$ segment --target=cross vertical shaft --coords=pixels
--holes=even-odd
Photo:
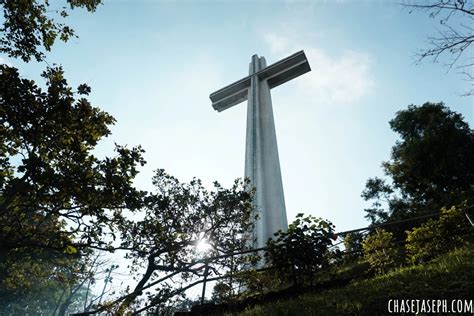
[[[267,67],[265,58],[254,55],[249,67],[249,75],[251,79],[248,95],[247,124],[245,165],[245,176],[251,180],[251,184],[257,189],[254,201],[254,211],[259,216],[255,223],[254,236],[254,248],[263,247],[268,239],[277,231],[287,229],[286,211],[277,144],[270,90],[267,80],[259,80],[257,73]]]
[[[285,203],[277,144],[270,89],[282,84],[311,70],[309,64],[303,51],[300,51],[267,67],[264,57],[253,56],[249,68],[249,75],[211,94],[210,98],[214,109],[220,112],[248,99],[245,164],[245,176],[251,180],[251,184],[256,188],[256,192],[253,203],[254,213],[258,215],[253,232],[254,248],[264,247],[268,239],[272,238],[273,234],[279,230],[287,230],[287,221]]]

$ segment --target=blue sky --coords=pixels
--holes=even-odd
[[[107,1],[93,14],[76,10],[67,20],[80,37],[66,44],[57,43],[47,58],[48,63],[62,64],[70,84],[76,86],[84,81],[92,86],[91,102],[111,114],[118,120],[111,134],[97,149],[101,155],[111,155],[114,142],[131,146],[141,144],[146,151],[145,157],[148,162],[137,179],[137,185],[150,190],[152,171],[161,167],[185,182],[195,176],[210,184],[214,179],[228,186],[244,172],[246,104],[242,103],[220,114],[212,110],[209,94],[247,75],[250,58],[255,53],[265,56],[269,65],[299,50],[304,50],[312,68],[311,72],[272,90],[272,96],[288,218],[291,222],[297,213],[302,212],[331,220],[339,231],[367,226],[363,210],[367,205],[360,196],[367,178],[382,175],[380,163],[388,159],[391,147],[397,139],[387,122],[408,105],[443,101],[452,109],[462,114],[473,127],[473,99],[459,96],[468,86],[454,71],[447,73],[441,62],[437,64],[428,61],[416,66],[414,55],[418,49],[426,47],[426,38],[440,27],[438,22],[421,13],[410,14],[395,2],[383,1],[124,1]],[[20,68],[25,77],[36,78],[45,67],[44,63],[24,64],[16,60],[7,61]],[[62,2],[52,1],[52,6],[60,7]]]

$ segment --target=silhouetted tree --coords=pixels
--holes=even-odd
[[[391,160],[382,163],[387,179],[373,178],[368,180],[361,196],[366,200],[373,201],[372,208],[366,209],[367,217],[374,223],[402,219],[437,212],[443,207],[451,207],[466,201],[468,206],[474,203],[474,132],[464,120],[461,114],[452,111],[441,103],[426,103],[421,106],[410,105],[407,110],[399,111],[394,119],[390,121],[391,128],[398,133],[401,139],[392,147]]]
[[[226,189],[215,181],[213,191],[206,190],[197,178],[188,183],[183,183],[159,169],[153,179],[157,191],[148,196],[142,220],[129,222],[121,234],[122,247],[130,250],[127,256],[132,260],[131,268],[137,282],[136,287],[125,296],[116,301],[120,306],[115,312],[119,316],[132,306],[141,295],[146,294],[147,307],[158,306],[176,295],[181,293],[194,282],[201,282],[206,269],[210,277],[222,274],[222,267],[228,264],[228,257],[211,259],[211,257],[246,248],[249,244],[247,237],[252,225],[251,217],[252,195],[248,182],[236,180],[232,188]],[[199,254],[196,246],[204,239],[210,246],[207,254]],[[182,285],[177,287],[169,282],[174,277],[180,277]],[[240,260],[245,258],[240,256]]]

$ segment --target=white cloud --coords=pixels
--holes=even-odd
[[[312,72],[307,75],[305,79],[300,81],[300,86],[308,93],[326,103],[349,103],[353,100],[356,100],[370,93],[374,86],[374,82],[370,75],[370,70],[371,60],[369,54],[349,51],[337,57],[333,57],[316,48],[310,48],[305,50],[308,59],[312,68]]]
[[[370,93],[374,89],[375,84],[370,72],[371,69],[372,59],[368,53],[349,50],[344,51],[340,54],[336,55],[332,55],[320,48],[292,40],[292,38],[272,33],[268,33],[264,35],[264,40],[269,46],[271,53],[278,58],[282,58],[299,50],[303,49],[309,61],[312,71],[296,81],[301,93],[308,97],[316,98],[320,102],[328,104],[343,104],[350,103],[359,99]]]

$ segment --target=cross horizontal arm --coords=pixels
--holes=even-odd
[[[303,50],[296,53],[273,64],[265,68],[254,74],[256,76],[261,80],[267,80],[269,87],[273,88],[301,75],[311,70],[311,69]],[[248,99],[248,92],[251,82],[251,76],[247,76],[242,79],[231,84],[211,94],[210,97],[214,109],[220,112]]]
[[[211,98],[213,108],[219,112],[231,107],[246,100],[248,96],[248,88],[250,85],[250,76],[248,76],[223,88],[215,92],[210,95],[210,100]]]
[[[260,80],[267,80],[270,88],[273,88],[284,83],[305,73],[311,71],[308,61],[303,50],[296,53],[273,64],[256,73]]]

